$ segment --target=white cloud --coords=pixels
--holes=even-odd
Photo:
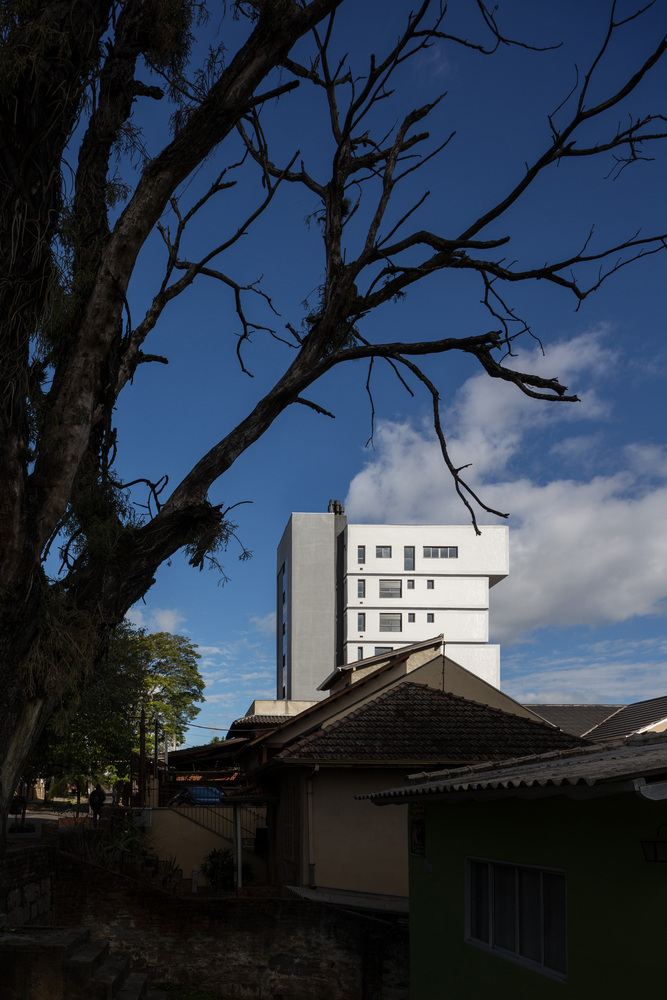
[[[560,374],[562,382],[589,385],[580,404],[545,404],[526,398],[513,387],[498,383],[481,374],[464,383],[445,418],[450,452],[455,463],[473,461],[467,480],[492,508],[510,512],[510,577],[492,592],[491,623],[494,641],[514,641],[541,627],[621,622],[638,615],[664,614],[667,608],[667,452],[654,445],[638,444],[613,451],[613,465],[602,467],[599,459],[608,430],[582,434],[575,428],[570,438],[562,432],[575,420],[606,421],[611,410],[595,391],[596,381],[609,374],[618,359],[603,345],[600,330],[555,346],[545,359],[525,352],[514,361],[514,367],[550,376]],[[467,514],[455,494],[430,425],[384,423],[377,428],[374,457],[351,483],[345,503],[350,521],[421,523],[465,523]],[[552,469],[565,459],[571,478],[557,478]],[[530,464],[525,456],[537,448],[537,459]],[[497,520],[481,514],[480,523]],[[558,461],[550,462],[549,455],[558,453]]]
[[[261,617],[259,616],[253,616],[249,617],[249,623],[253,626],[254,630],[268,636],[275,636],[276,622],[276,612],[271,612]]]
[[[504,668],[503,691],[523,703],[582,704],[595,703],[626,704],[655,697],[657,692],[664,692],[667,673],[667,659],[661,662],[637,659],[611,661],[606,656],[601,659],[582,657],[563,662],[557,660],[547,661],[543,659],[532,663],[529,671],[512,672],[511,668]]]
[[[186,619],[184,614],[176,608],[142,607],[135,604],[126,615],[128,621],[136,627],[144,628],[151,632],[163,632],[176,633],[181,625]]]

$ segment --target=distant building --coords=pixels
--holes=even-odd
[[[292,513],[277,550],[277,699],[313,700],[326,696],[317,689],[336,667],[382,654],[442,634],[447,655],[497,688],[500,678],[499,647],[488,643],[489,589],[509,574],[508,527],[483,525],[479,536],[471,525],[348,524],[342,504],[331,500],[327,513]]]

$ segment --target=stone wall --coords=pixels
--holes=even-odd
[[[53,891],[54,873],[56,869],[56,851],[52,847],[26,844],[18,848],[10,848],[0,866],[0,913],[6,914],[6,924],[10,927],[26,926],[32,924],[45,926],[53,922]]]
[[[109,938],[113,952],[127,954],[135,970],[147,973],[151,982],[170,979],[210,991],[221,1000],[311,1000],[314,996],[321,1000],[406,1000],[408,992],[408,946],[406,925],[296,899],[190,898],[179,897],[91,866],[61,853],[55,895],[58,926],[87,926],[95,936]]]

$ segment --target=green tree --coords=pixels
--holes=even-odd
[[[145,711],[148,726],[147,733],[147,744],[151,749],[153,745],[151,722],[157,717],[160,729],[171,742],[182,743],[188,726],[200,711],[197,703],[205,700],[203,695],[205,684],[196,664],[200,658],[195,646],[182,636],[163,632],[141,636],[138,640],[139,653],[142,669],[142,680],[135,707],[135,714]]]
[[[135,707],[140,700],[146,683],[145,637],[142,632],[122,623],[114,629],[105,657],[100,657],[94,672],[90,672],[66,691],[24,766],[23,775],[28,782],[40,777],[76,782],[79,788],[87,782],[103,781],[105,777],[128,774],[132,754],[136,752],[136,731]]]
[[[578,303],[626,262],[665,246],[662,232],[590,242],[563,254],[542,230],[519,260],[507,249],[513,230],[513,208],[560,166],[576,189],[579,164],[602,159],[602,175],[646,157],[665,133],[660,113],[635,110],[645,82],[666,55],[666,39],[655,37],[622,78],[614,72],[613,40],[636,22],[635,11],[622,19],[614,2],[575,84],[563,82],[561,106],[546,108],[543,136],[527,135],[512,178],[501,190],[493,157],[489,164],[494,184],[480,185],[463,216],[454,190],[452,217],[467,219],[457,231],[446,212],[437,220],[400,183],[450,142],[431,142],[424,126],[443,96],[425,91],[410,111],[400,84],[406,65],[431,46],[462,47],[484,59],[515,44],[503,33],[499,12],[484,5],[402,4],[403,29],[385,50],[353,65],[348,57],[351,19],[339,33],[334,16],[358,11],[352,0],[239,0],[214,11],[215,24],[222,24],[222,43],[206,48],[205,4],[199,0],[2,0],[0,7],[0,589],[0,821],[27,754],[63,693],[101,657],[111,630],[152,585],[157,568],[182,548],[195,568],[220,555],[234,530],[226,507],[209,502],[208,489],[295,403],[326,412],[304,394],[332,368],[354,361],[381,362],[429,395],[444,459],[470,512],[478,501],[448,455],[435,384],[419,363],[460,353],[476,358],[490,377],[506,380],[531,397],[556,401],[575,400],[557,380],[515,370],[509,361],[516,337],[529,329],[508,300],[509,288],[537,282],[567,291]],[[192,467],[165,499],[163,481],[124,483],[115,469],[115,411],[142,364],[167,360],[143,349],[166,308],[196,280],[214,281],[229,298],[240,368],[252,334],[265,331],[283,342],[287,360],[236,424],[219,429],[217,443],[201,456],[193,443]],[[315,309],[287,320],[281,336],[248,303],[271,305],[268,292],[227,266],[240,242],[286,188],[304,191],[319,227],[322,278]],[[402,341],[384,342],[368,316],[437,274],[460,280],[477,304],[481,295],[489,313],[473,332],[451,328],[448,308],[430,336],[407,330]],[[213,225],[214,245],[198,245],[187,238],[194,220],[228,196],[236,171],[257,171],[259,198],[240,226]],[[138,256],[157,227],[163,240],[165,268],[143,317],[129,316],[128,296]],[[311,164],[297,153],[309,126],[291,103],[306,88],[321,102],[322,143]],[[153,156],[145,156],[140,129],[148,107],[172,101],[172,135]],[[217,170],[207,191],[188,187],[200,167],[215,161]],[[53,579],[43,569],[48,551],[60,543],[63,566]]]
[[[100,659],[94,672],[66,693],[25,764],[22,774],[28,782],[39,776],[72,781],[80,785],[129,775],[131,758],[139,751],[139,717],[143,707],[147,717],[146,749],[152,753],[154,743],[152,721],[157,715],[161,730],[170,740],[182,741],[186,727],[200,710],[196,702],[203,701],[204,682],[197,668],[199,657],[192,644],[181,636],[167,633],[149,634],[123,623],[114,630],[106,655]]]

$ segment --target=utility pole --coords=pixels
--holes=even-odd
[[[140,743],[139,766],[138,795],[139,800],[138,804],[141,808],[145,805],[146,793],[146,748],[145,744],[146,730],[146,716],[145,709],[142,708],[140,719]]]

